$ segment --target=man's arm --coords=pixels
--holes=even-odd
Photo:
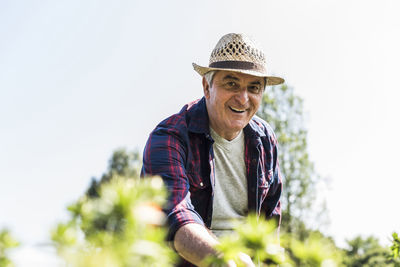
[[[214,248],[219,242],[217,240],[206,228],[201,225],[195,223],[191,223],[183,226],[176,232],[174,242],[174,246],[177,251],[183,258],[199,267],[205,267],[209,266],[204,263],[204,259],[208,256],[213,255],[219,255]],[[256,267],[248,255],[243,253],[239,253],[238,256],[239,258],[246,267]],[[233,260],[227,262],[227,267],[235,267],[237,266]]]
[[[189,223],[179,228],[175,235],[174,242],[174,246],[176,250],[183,258],[192,263],[200,267],[205,266],[203,261],[207,256],[212,255],[218,255],[214,248],[219,242],[210,234],[206,228],[201,225],[194,223]]]
[[[185,164],[187,156],[187,146],[189,145],[184,142],[185,138],[183,138],[176,132],[169,132],[165,130],[166,126],[162,127],[158,127],[151,134],[146,145],[143,156],[143,165],[141,175],[143,177],[155,175],[160,175],[162,178],[169,194],[168,193],[167,203],[164,205],[163,210],[167,216],[168,230],[167,241],[173,241],[177,230],[184,225],[193,223],[197,224],[204,225],[203,219],[196,211],[191,202],[190,185],[186,173]]]

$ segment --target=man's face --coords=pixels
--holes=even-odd
[[[211,87],[203,77],[203,87],[206,100],[207,109],[210,121],[210,126],[222,137],[228,140],[234,139],[239,133],[249,122],[258,109],[261,102],[265,83],[264,78],[234,72],[224,71],[217,71],[214,76]]]

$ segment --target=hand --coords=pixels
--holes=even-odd
[[[246,267],[255,267],[255,266],[250,257],[250,256],[244,253],[240,252],[238,255],[240,261],[244,263]],[[227,267],[237,267],[236,263],[232,260],[229,260],[227,264]]]

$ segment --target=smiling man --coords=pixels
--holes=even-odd
[[[222,70],[217,72],[212,70],[208,75],[213,75],[213,82],[211,86],[205,77],[203,83],[204,93],[210,126],[218,135],[230,141],[236,137],[249,122],[256,112],[261,102],[265,83],[264,78]]]
[[[211,54],[209,66],[205,67],[193,64],[194,69],[202,76],[204,97],[184,106],[180,112],[162,121],[150,135],[144,151],[142,176],[161,175],[169,191],[168,202],[164,210],[167,215],[169,230],[168,239],[180,256],[185,259],[180,262],[180,266],[204,266],[204,258],[216,252],[214,248],[220,236],[232,233],[232,220],[243,220],[250,211],[266,218],[276,218],[280,224],[280,198],[282,187],[277,151],[277,140],[270,126],[255,115],[260,105],[266,86],[284,83],[283,78],[267,76],[265,55],[254,40],[243,34],[227,34],[220,39]],[[250,258],[243,253],[238,256],[246,266],[255,266]],[[237,266],[231,260],[227,266]]]

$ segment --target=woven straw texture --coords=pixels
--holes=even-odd
[[[250,62],[258,64],[265,65],[266,63],[264,54],[260,48],[259,50],[259,46],[254,40],[247,36],[240,34],[227,34],[221,38],[212,52],[210,58],[209,64],[220,61],[241,61]]]
[[[266,66],[266,58],[264,53],[257,42],[250,37],[242,34],[229,33],[231,34],[224,35],[218,42],[211,54],[208,67],[200,66],[194,63],[193,64],[194,69],[202,76],[206,73],[213,70],[224,70],[238,72],[260,77],[267,77],[267,85],[275,85],[283,83],[284,79],[267,75]]]

